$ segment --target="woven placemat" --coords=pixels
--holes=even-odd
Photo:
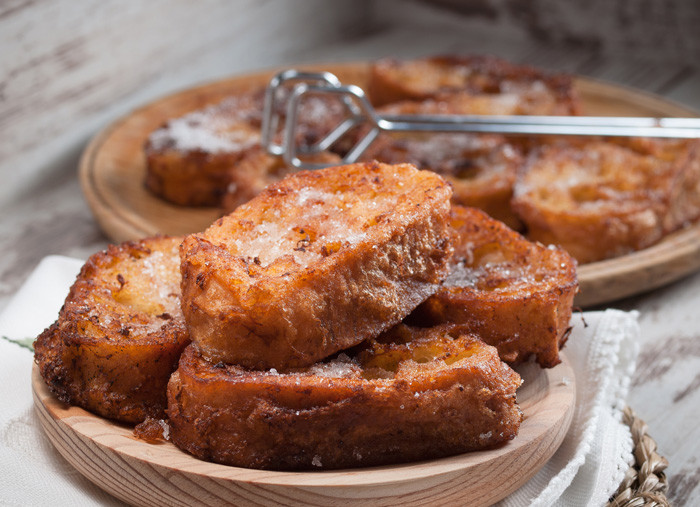
[[[609,501],[607,506],[612,507],[670,506],[666,496],[668,489],[668,483],[664,471],[668,465],[668,461],[657,453],[657,444],[647,432],[648,428],[645,422],[639,418],[630,407],[626,407],[623,412],[623,420],[630,428],[633,441],[635,462],[628,470],[622,483],[615,494]]]

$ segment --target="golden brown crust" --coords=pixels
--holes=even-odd
[[[582,264],[626,254],[652,245],[669,233],[696,219],[700,213],[700,141],[626,140],[617,140],[561,141],[543,146],[532,154],[528,163],[519,174],[514,193],[513,207],[527,225],[529,238],[562,246]]]
[[[469,96],[483,96],[476,101],[490,101],[489,96],[501,95],[491,106],[478,106],[500,108],[509,94],[520,106],[520,111],[500,114],[546,114],[561,115],[580,114],[579,99],[573,87],[571,76],[561,74],[549,74],[533,67],[518,65],[490,56],[437,56],[428,58],[409,60],[383,59],[376,62],[371,66],[368,87],[368,93],[374,105],[378,106],[403,100],[425,100],[444,94],[462,93],[467,101]]]
[[[530,242],[498,221],[492,219],[477,209],[454,206],[452,212],[452,223],[455,230],[455,253],[450,263],[450,272],[439,291],[419,307],[409,320],[424,325],[430,325],[450,323],[464,325],[467,330],[476,334],[487,343],[496,347],[502,359],[514,365],[533,356],[542,367],[552,367],[560,362],[559,351],[567,337],[574,296],[578,289],[575,261],[563,250]]]
[[[241,364],[253,368],[285,368],[308,365],[377,334],[402,320],[420,302],[433,293],[444,274],[451,251],[448,219],[450,188],[439,176],[406,164],[394,166],[370,163],[294,173],[221,219],[202,234],[188,236],[182,244],[182,292],[183,310],[191,335],[208,359]]]
[[[101,416],[127,423],[138,423],[148,416],[162,418],[166,406],[165,389],[170,375],[176,367],[180,353],[189,341],[179,304],[180,282],[178,248],[181,238],[152,238],[108,248],[90,257],[82,269],[70,291],[55,323],[41,334],[35,342],[35,359],[49,388],[61,401],[82,407]]]
[[[517,374],[500,361],[495,350],[471,336],[454,333],[446,329],[415,330],[402,325],[383,336],[332,360],[287,373],[272,371],[249,371],[237,366],[211,363],[203,358],[194,344],[186,349],[168,387],[169,412],[173,443],[200,458],[234,466],[287,470],[369,466],[433,458],[497,446],[516,436],[522,416],[515,402],[515,392],[521,381]]]

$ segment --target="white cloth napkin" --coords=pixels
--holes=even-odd
[[[636,313],[609,310],[574,315],[572,319],[573,331],[565,349],[576,374],[577,402],[572,425],[563,443],[552,459],[526,484],[499,504],[505,506],[602,506],[616,489],[633,459],[630,431],[621,421],[621,413],[638,352],[639,330]],[[83,261],[52,255],[43,259],[0,316],[0,389],[2,393],[0,422],[0,505],[29,506],[121,505],[121,503],[81,476],[55,451],[42,430],[34,411],[31,390],[31,370],[34,357],[27,345],[54,320]]]

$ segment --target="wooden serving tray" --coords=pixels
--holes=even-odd
[[[561,354],[562,364],[546,371],[531,363],[517,369],[525,381],[516,395],[525,416],[518,437],[496,450],[476,452],[435,460],[390,466],[332,471],[302,472],[275,472],[225,466],[201,461],[181,451],[169,442],[150,444],[135,438],[130,427],[114,423],[58,401],[48,390],[35,364],[32,381],[35,408],[48,438],[69,463],[90,480],[113,495],[131,504],[152,506],[205,505],[397,505],[455,504],[472,506],[489,505],[502,499],[529,480],[555,453],[567,433],[573,416],[575,401],[575,377],[565,354]]]
[[[79,171],[83,192],[100,226],[111,239],[118,242],[158,234],[179,235],[202,231],[220,215],[220,210],[213,208],[193,208],[174,206],[150,194],[144,187],[145,168],[144,143],[149,134],[168,120],[209,104],[216,103],[237,92],[266,84],[280,68],[268,71],[240,76],[196,87],[163,98],[134,111],[105,128],[90,142],[81,159]],[[700,224],[695,224],[665,239],[657,245],[624,257],[584,265],[579,268],[580,291],[574,303],[583,307],[605,303],[653,289],[678,279],[700,268]],[[641,91],[578,77],[576,83],[587,114],[599,116],[697,116],[694,111]],[[298,69],[334,72],[343,83],[364,86],[369,66],[365,63],[302,66]]]

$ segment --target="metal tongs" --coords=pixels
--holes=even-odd
[[[314,169],[329,165],[310,162],[299,157],[312,155],[328,149],[353,127],[364,124],[371,126],[342,159],[342,163],[354,163],[381,132],[499,133],[504,134],[539,135],[612,136],[629,136],[675,138],[700,138],[700,118],[556,116],[440,115],[381,115],[377,113],[361,88],[355,85],[343,85],[335,75],[329,72],[313,73],[290,69],[279,73],[270,80],[266,91],[262,127],[262,145],[270,154],[283,157],[286,163],[297,168]],[[309,146],[298,146],[296,141],[299,124],[299,110],[303,98],[310,94],[328,94],[337,95],[347,108],[348,116],[323,138]],[[274,142],[278,132],[282,133],[280,142]],[[280,111],[286,111],[283,119]]]

